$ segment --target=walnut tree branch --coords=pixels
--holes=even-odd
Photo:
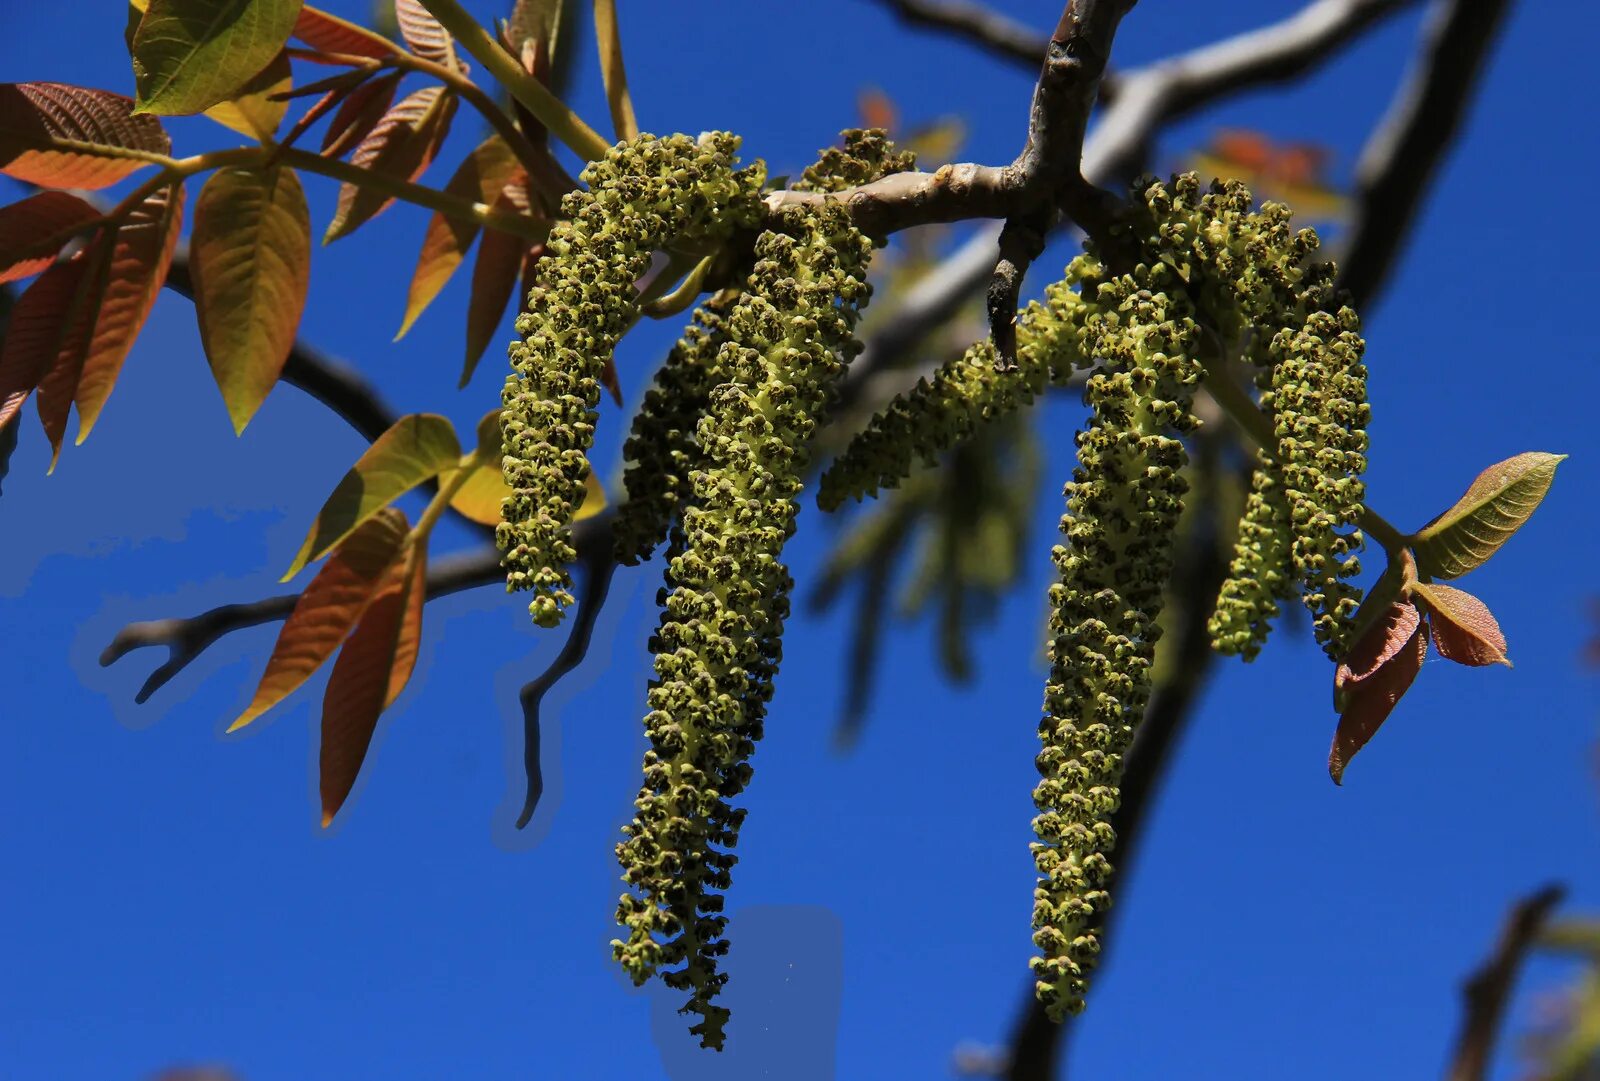
[[[1139,171],[1156,134],[1164,124],[1250,88],[1299,77],[1317,69],[1365,29],[1416,0],[1316,0],[1282,21],[1119,75],[1116,97],[1083,141],[1081,173],[1092,185],[1119,183]],[[965,302],[980,292],[991,277],[1001,226],[986,225],[904,295],[893,318],[885,322],[851,366],[843,388],[843,400],[848,405],[877,374],[898,364],[901,357],[931,330],[951,317]]]
[[[220,638],[237,630],[286,619],[299,599],[299,593],[285,593],[250,602],[223,605],[191,617],[134,622],[121,629],[98,658],[102,667],[109,666],[134,650],[164,645],[169,650],[168,659],[150,674],[134,698],[141,704]],[[448,556],[432,562],[428,571],[426,596],[428,600],[503,579],[498,552],[491,548]]]
[[[1462,1027],[1447,1075],[1448,1081],[1485,1081],[1503,1016],[1521,965],[1551,911],[1563,899],[1565,891],[1560,885],[1549,885],[1519,902],[1509,913],[1494,952],[1467,981],[1463,989],[1465,1010]]]
[[[1036,70],[1043,61],[1049,44],[1048,37],[982,4],[968,0],[883,0],[883,5],[909,24],[931,28],[971,41],[1002,57]]]
[[[835,194],[795,191],[776,191],[766,198],[770,209],[837,199],[849,209],[858,228],[878,237],[913,226],[982,218],[1007,218],[1032,212],[1058,197],[1060,190],[1076,182],[1084,134],[1118,24],[1136,0],[1069,0],[1049,47],[1031,105],[1027,141],[1014,161],[1002,167],[968,163],[945,165],[934,172],[903,172]]]

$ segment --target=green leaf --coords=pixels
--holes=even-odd
[[[462,451],[449,419],[435,414],[412,414],[399,419],[371,445],[340,482],[323,507],[283,580],[287,581],[305,565],[321,556],[374,514],[410,489],[458,466]]]
[[[471,471],[450,501],[451,508],[468,519],[483,525],[494,526],[502,520],[501,505],[512,493],[502,476],[502,435],[499,409],[493,409],[480,420],[477,431],[478,444],[474,453],[462,457],[459,467]],[[607,507],[607,494],[592,468],[586,481],[585,495],[573,515],[573,521],[580,521],[598,514]],[[452,482],[453,472],[441,476],[441,486]]]
[[[131,43],[137,90],[136,111],[170,115],[199,113],[230,98],[270,63],[286,43],[301,13],[301,0],[151,0]]]
[[[274,168],[265,170],[220,170],[207,181],[197,201],[191,249],[191,265],[200,333],[205,352],[236,432],[241,432],[276,383],[292,347],[308,290],[311,245],[309,211],[299,182],[293,170]]]
[[[1567,456],[1540,452],[1526,452],[1490,467],[1482,472],[1456,504],[1412,537],[1420,572],[1425,576],[1448,579],[1459,577],[1487,561],[1532,515],[1550,488],[1558,465]]]
[[[264,142],[273,137],[288,108],[288,100],[284,97],[292,88],[292,71],[287,53],[281,50],[268,65],[241,87],[232,97],[205,110],[207,117],[237,132]]]

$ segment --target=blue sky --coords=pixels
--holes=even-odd
[[[242,735],[220,735],[248,699],[276,629],[232,634],[142,707],[131,697],[158,657],[138,654],[105,671],[94,660],[119,625],[271,593],[317,506],[361,448],[360,438],[292,387],[279,388],[237,440],[206,369],[187,301],[163,295],[92,438],[46,479],[47,447],[29,410],[0,504],[0,740],[0,912],[0,1077],[45,1081],[144,1076],[173,1061],[225,1062],[250,1081],[332,1078],[856,1078],[948,1076],[953,1048],[1002,1042],[1025,990],[1032,869],[1028,854],[1042,611],[1058,499],[1042,497],[1027,580],[976,647],[980,679],[955,689],[933,676],[927,627],[896,632],[862,743],[848,756],[830,748],[847,627],[842,614],[794,620],[730,896],[732,1040],[721,1058],[694,1051],[665,992],[629,988],[607,956],[618,883],[611,850],[637,787],[647,629],[660,565],[622,572],[587,664],[552,695],[546,728],[547,798],[528,832],[510,828],[520,796],[517,690],[560,646],[494,588],[430,604],[418,676],[383,724],[365,775],[333,830],[317,829],[314,736],[322,678]],[[1600,158],[1586,113],[1599,17],[1588,3],[1518,4],[1471,115],[1382,302],[1366,316],[1373,401],[1371,499],[1402,526],[1416,526],[1450,503],[1481,466],[1530,448],[1571,454],[1543,510],[1498,559],[1463,583],[1495,608],[1517,669],[1465,670],[1436,660],[1338,789],[1323,769],[1331,725],[1328,664],[1308,641],[1281,634],[1255,665],[1226,664],[1210,689],[1150,824],[1114,951],[1074,1045],[1073,1068],[1092,1077],[1426,1077],[1438,1072],[1459,1017],[1459,981],[1486,951],[1510,902],[1552,878],[1570,885],[1569,910],[1600,911],[1595,680],[1577,661],[1592,624],[1600,368],[1587,310],[1600,282],[1587,246],[1588,185]],[[883,87],[911,121],[964,115],[975,160],[1007,160],[1022,139],[1031,76],[953,43],[901,28],[866,0],[817,0],[809,10],[724,2],[622,6],[630,75],[646,130],[733,129],[779,173],[795,171],[855,118],[859,90]],[[445,411],[465,430],[498,399],[496,356],[458,393],[464,274],[401,343],[391,345],[425,215],[399,207],[316,255],[304,336],[362,368],[398,411]],[[1342,177],[1399,79],[1420,21],[1415,13],[1388,23],[1303,86],[1243,96],[1165,133],[1158,152],[1170,164],[1223,125],[1329,144]],[[6,4],[0,79],[65,81],[130,92],[120,4]],[[1144,0],[1123,25],[1116,61],[1126,67],[1288,14],[1288,0],[1211,5]],[[651,326],[618,355],[631,401],[673,331]],[[792,555],[802,583],[824,551],[833,525],[808,508]],[[1051,491],[1068,472],[1073,404],[1050,403]],[[202,120],[171,124],[180,151],[230,145],[235,136]],[[1565,974],[1542,962],[1524,980],[1513,1028]],[[595,121],[606,116],[587,51],[576,106]],[[613,468],[626,415],[607,409],[597,461]],[[1048,29],[1058,4],[1010,0],[1008,12]],[[464,112],[448,155],[464,153],[479,131]],[[312,184],[313,218],[328,220],[332,191]],[[1518,1074],[1508,1046],[1496,1076]]]

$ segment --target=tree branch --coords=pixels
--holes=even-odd
[[[1467,981],[1463,989],[1465,1008],[1462,1028],[1447,1076],[1450,1081],[1485,1081],[1505,1010],[1521,965],[1551,911],[1564,898],[1564,887],[1552,884],[1525,898],[1513,907],[1506,920],[1494,952]]]
[[[944,165],[934,172],[903,172],[837,193],[784,190],[770,194],[766,201],[770,211],[837,200],[846,206],[859,229],[878,237],[910,227],[987,217],[1013,219],[1031,214],[1056,201],[1064,190],[1080,185],[1079,167],[1085,130],[1119,22],[1136,0],[1069,0],[1050,44],[1033,98],[1026,144],[1013,162],[1002,167],[967,163]]]
[[[1454,142],[1476,90],[1490,50],[1510,6],[1509,0],[1439,0],[1431,15],[1419,64],[1362,152],[1356,169],[1357,210],[1341,260],[1341,284],[1350,291],[1360,311],[1377,294],[1409,235],[1420,201],[1450,145]]]
[[[1048,37],[982,4],[965,0],[882,0],[883,4],[907,23],[942,31],[973,42],[1002,57],[1036,69],[1044,60],[1049,44]]]
[[[99,657],[101,667],[109,666],[134,650],[164,645],[169,651],[167,660],[150,674],[134,698],[141,704],[197,658],[204,650],[228,633],[288,618],[300,596],[297,592],[268,597],[253,602],[222,605],[192,617],[164,619],[132,623],[120,630]],[[427,600],[503,579],[497,550],[490,548],[444,557],[431,563],[427,577]]]
[[[1164,124],[1250,88],[1302,76],[1322,65],[1361,31],[1416,0],[1317,0],[1283,21],[1118,76],[1116,98],[1084,141],[1080,172],[1094,186],[1118,183],[1138,172],[1155,135]],[[893,318],[884,323],[851,366],[842,389],[841,403],[849,405],[876,374],[898,365],[900,358],[932,329],[948,319],[982,289],[992,274],[1001,226],[985,226],[905,294]]]

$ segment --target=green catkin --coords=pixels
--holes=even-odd
[[[1295,571],[1301,576],[1304,603],[1312,611],[1315,637],[1332,659],[1342,658],[1348,647],[1350,622],[1361,600],[1361,590],[1347,580],[1360,571],[1356,555],[1364,539],[1356,528],[1364,508],[1365,428],[1370,414],[1366,399],[1366,370],[1361,361],[1363,345],[1354,311],[1345,306],[1336,313],[1312,311],[1299,329],[1279,331],[1271,346],[1276,358],[1269,394],[1263,395],[1263,405],[1273,417],[1293,540],[1290,554]]]
[[[1069,266],[1065,280],[1046,288],[1044,302],[1031,302],[1017,320],[1017,366],[1000,370],[992,342],[986,339],[973,345],[962,357],[942,367],[876,415],[822,475],[817,504],[824,510],[835,510],[850,498],[862,498],[899,483],[919,461],[932,465],[938,454],[970,436],[979,426],[1027,406],[1052,383],[1062,384],[1087,363],[1080,332],[1082,300],[1078,288],[1091,290],[1102,269],[1092,257],[1082,255]]]
[[[1207,628],[1214,648],[1220,653],[1242,655],[1247,661],[1256,657],[1268,634],[1271,620],[1279,614],[1279,602],[1293,597],[1296,583],[1289,571],[1292,537],[1289,507],[1277,465],[1260,455],[1251,477],[1251,489],[1240,521],[1228,578],[1224,582]]]
[[[1181,259],[1185,250],[1196,266],[1197,302],[1223,340],[1234,345],[1257,368],[1262,407],[1273,420],[1278,446],[1260,454],[1230,567],[1209,626],[1214,648],[1251,659],[1259,652],[1282,601],[1292,597],[1296,580],[1313,615],[1316,637],[1334,656],[1340,655],[1361,592],[1346,580],[1358,573],[1359,521],[1365,493],[1360,478],[1365,462],[1367,410],[1361,340],[1353,311],[1335,306],[1334,267],[1313,261],[1320,243],[1313,229],[1292,230],[1289,209],[1271,202],[1254,211],[1248,189],[1237,181],[1214,183],[1203,196],[1193,175],[1174,178],[1173,214],[1161,230],[1163,247]]]
[[[511,490],[496,537],[507,573],[508,590],[533,590],[530,613],[539,625],[555,625],[572,601],[569,565],[577,556],[570,539],[571,516],[582,496],[589,469],[586,453],[593,440],[603,365],[638,314],[637,280],[648,271],[653,253],[670,244],[697,247],[712,244],[759,219],[760,166],[735,171],[732,161],[740,140],[726,133],[709,133],[698,140],[681,135],[658,138],[646,135],[614,147],[581,174],[588,187],[563,199],[564,220],[552,232],[539,278],[516,325],[522,340],[511,348],[511,372],[502,394],[503,473]]]
[[[690,492],[690,473],[699,459],[694,437],[697,418],[705,411],[709,393],[725,379],[717,363],[725,337],[724,316],[737,298],[731,291],[698,307],[684,335],[669,354],[641,404],[624,449],[626,498],[618,509],[613,532],[617,559],[630,565],[645,560],[664,539]],[[842,132],[842,145],[825,149],[792,187],[799,191],[837,192],[915,167],[915,155],[897,150],[880,129],[850,129]]]
[[[1189,405],[1202,371],[1196,358],[1200,333],[1174,268],[1158,262],[1100,285],[1088,314],[1085,349],[1101,363],[1086,386],[1093,417],[1077,438],[1078,465],[1065,491],[1067,510],[1060,526],[1069,541],[1052,552],[1061,580],[1051,588],[1050,668],[1041,723],[1033,852],[1040,877],[1035,892],[1034,941],[1042,953],[1032,961],[1038,996],[1054,1020],[1081,1009],[1089,975],[1100,950],[1097,926],[1109,905],[1110,852],[1116,839],[1109,820],[1117,806],[1123,760],[1147,703],[1163,591],[1171,573],[1174,539],[1185,483],[1179,473],[1188,458],[1179,436],[1196,427]]]
[[[852,330],[869,293],[864,274],[872,245],[853,227],[843,208],[833,203],[776,214],[756,242],[756,262],[742,295],[726,318],[727,337],[717,361],[726,380],[713,390],[696,432],[700,461],[668,564],[661,625],[649,644],[656,661],[645,725],[650,742],[636,814],[617,850],[627,888],[616,914],[627,936],[612,943],[615,956],[637,984],[658,973],[669,987],[690,993],[683,1010],[701,1016],[691,1030],[708,1047],[721,1047],[728,1012],[713,1001],[726,981],[717,961],[727,950],[721,891],[728,887],[742,810],[730,805],[751,778],[749,759],[759,738],[780,655],[780,638],[792,583],[780,555],[794,527],[808,440],[847,360],[859,350]]]
[[[1290,230],[1290,211],[1274,203],[1249,213],[1249,191],[1235,182],[1216,186],[1202,202],[1216,223],[1206,232],[1212,246],[1196,245],[1218,297],[1212,307],[1231,310],[1243,332],[1244,356],[1258,367],[1262,409],[1272,418],[1277,447],[1260,455],[1230,568],[1209,627],[1217,650],[1254,658],[1266,638],[1280,601],[1293,596],[1297,579],[1305,605],[1313,612],[1316,638],[1335,657],[1342,655],[1361,592],[1347,580],[1359,572],[1360,533],[1354,529],[1363,507],[1367,410],[1362,341],[1354,311],[1336,305],[1333,266],[1312,261],[1320,244],[1313,229]]]
[[[695,311],[689,326],[666,358],[641,402],[623,451],[627,464],[623,479],[627,497],[618,508],[613,527],[615,553],[619,561],[632,565],[648,558],[665,537],[683,502],[690,494],[690,474],[697,460],[693,434],[711,389],[722,381],[715,362],[726,337],[725,318],[738,296],[727,292],[704,302]]]

